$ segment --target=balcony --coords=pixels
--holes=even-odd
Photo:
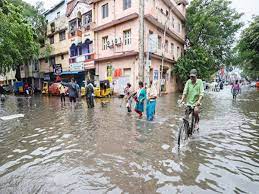
[[[77,30],[70,31],[68,35],[68,38],[71,39],[77,37],[82,37],[82,33],[81,29],[75,29]]]
[[[88,53],[78,56],[70,57],[69,62],[70,63],[74,63],[85,62],[89,62],[94,60],[95,58],[95,53]]]

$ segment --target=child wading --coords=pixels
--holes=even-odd
[[[147,119],[148,121],[152,121],[154,118],[155,111],[156,105],[156,100],[158,93],[156,88],[156,84],[151,81],[150,82],[150,86],[147,90],[147,105],[146,109]]]
[[[135,112],[139,114],[139,118],[142,118],[144,110],[144,102],[146,98],[146,91],[144,87],[144,85],[142,81],[140,81],[139,84],[139,88],[137,94],[137,96],[135,98],[136,104],[135,108]]]

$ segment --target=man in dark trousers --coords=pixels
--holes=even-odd
[[[71,104],[76,103],[76,98],[78,94],[77,93],[77,88],[76,84],[74,80],[74,78],[72,78],[70,83],[67,83],[61,82],[61,84],[67,87],[68,87],[69,99],[71,103]]]
[[[94,106],[94,88],[93,84],[89,81],[88,80],[86,87],[86,97],[88,108],[93,108]]]

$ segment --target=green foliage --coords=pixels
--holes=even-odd
[[[34,10],[34,8],[25,3],[21,1],[17,0],[5,1],[6,0],[0,2],[0,67],[0,73],[9,71],[11,69],[16,69],[17,66],[24,64],[37,57],[39,53],[39,41],[43,36],[44,32],[41,33],[43,23],[39,22],[36,18],[42,19],[38,12]]]
[[[251,23],[248,28],[247,28],[242,32],[240,40],[238,46],[237,44],[237,48],[239,56],[239,62],[238,64],[243,68],[244,74],[254,79],[259,77],[259,16],[256,16]]]
[[[186,51],[185,55],[178,60],[175,68],[175,72],[184,82],[188,77],[189,71],[193,68],[198,69],[199,77],[203,79],[208,79],[223,65],[227,65],[232,62],[230,60],[232,53],[232,46],[235,40],[235,33],[242,27],[242,23],[239,20],[242,15],[238,13],[230,7],[231,2],[227,0],[193,0],[187,10],[187,17],[186,28],[187,34],[191,47]]]

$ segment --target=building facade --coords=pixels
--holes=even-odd
[[[71,0],[70,2],[62,1],[52,9],[45,13],[46,18],[48,21],[48,39],[41,53],[40,64],[40,73],[45,80],[54,79],[58,68],[62,67],[61,77],[64,79],[69,79],[73,76],[80,84],[85,80],[103,80],[108,79],[116,85],[121,78],[132,84],[135,90],[139,79],[139,44],[140,40],[139,31],[139,1],[131,0]],[[185,19],[185,9],[187,2],[184,0],[179,1],[171,0],[145,0],[144,13],[144,48],[145,64],[144,64],[146,80],[153,80],[162,83],[162,90],[166,92],[172,92],[176,89],[175,76],[171,73],[178,58],[183,54],[185,41],[185,31],[184,27]],[[45,54],[49,47],[51,47],[48,59]],[[155,49],[150,50],[151,43]]]
[[[39,70],[41,77],[41,81],[55,81],[57,76],[61,76],[65,75],[70,72],[69,65],[69,52],[68,47],[69,49],[68,30],[68,23],[66,15],[66,2],[67,1],[63,0],[53,8],[44,13],[47,23],[47,35],[46,40],[42,46],[40,50],[40,56],[39,60],[40,66]]]

